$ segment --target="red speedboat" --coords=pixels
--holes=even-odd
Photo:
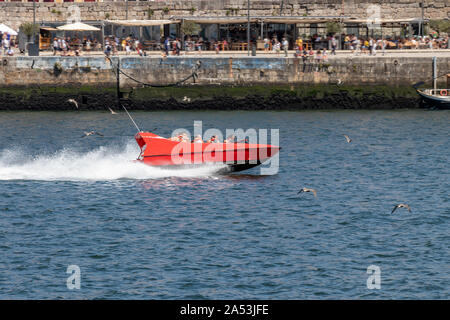
[[[204,143],[206,142],[197,143],[173,141],[149,132],[139,132],[134,136],[141,150],[137,161],[153,166],[182,167],[187,167],[208,164],[222,164],[226,165],[227,171],[242,171],[259,165],[278,153],[281,147],[262,144],[236,143]]]

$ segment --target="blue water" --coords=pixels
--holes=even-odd
[[[169,171],[129,162],[139,154],[133,138],[135,131],[124,114],[114,115],[105,112],[35,113],[0,112],[0,299],[95,299],[344,299],[448,299],[450,290],[449,220],[450,216],[449,132],[450,112],[405,111],[224,112],[135,112],[136,121],[144,128],[167,137],[173,129],[182,127],[192,130],[194,120],[203,120],[203,128],[279,128],[281,149],[279,173],[264,177],[257,168],[227,176],[216,175],[211,169]],[[68,265],[79,265],[81,272],[81,289],[69,290],[66,285]],[[370,264],[381,268],[381,289],[367,289],[367,268]],[[310,193],[296,195],[301,186],[317,189],[317,199]],[[394,205],[402,202],[411,205],[412,213],[402,208],[390,215]],[[82,138],[83,132],[93,129],[106,135]],[[353,140],[349,145],[342,134],[348,134]]]

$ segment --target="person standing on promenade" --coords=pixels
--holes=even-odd
[[[7,35],[5,36],[4,37],[2,41],[2,46],[4,50],[4,55],[7,55],[9,49],[10,43],[9,39],[8,39]]]
[[[284,51],[285,57],[288,57],[288,51],[289,43],[286,38],[283,38],[282,41],[282,46]]]
[[[337,41],[334,35],[331,40],[331,46],[332,50],[331,53],[332,55],[336,55]]]
[[[170,47],[170,37],[167,37],[164,42],[164,47],[165,55],[167,56],[169,55]]]
[[[66,56],[67,54],[67,52],[69,48],[68,44],[66,40],[66,39],[63,38],[61,41],[61,44],[62,56]]]
[[[53,56],[55,56],[59,48],[58,47],[58,40],[59,39],[55,38],[53,40]]]
[[[322,55],[323,62],[327,62],[328,60],[328,53],[326,49],[327,48],[323,48]]]
[[[306,70],[306,66],[308,61],[309,56],[307,51],[306,50],[305,48],[302,53],[303,70],[303,74]]]
[[[350,39],[349,35],[346,35],[344,39],[344,49],[347,50],[349,49],[350,43]]]
[[[126,44],[125,48],[126,54],[126,55],[130,55],[131,53],[131,45],[130,41],[127,41]]]
[[[270,46],[270,41],[266,36],[263,41],[264,41],[264,52],[267,53],[269,52]]]
[[[301,52],[303,49],[303,41],[301,37],[298,37],[296,41],[296,44]]]
[[[181,42],[179,38],[176,38],[175,43],[176,55],[179,56],[180,56],[181,48]]]

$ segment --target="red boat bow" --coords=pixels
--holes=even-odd
[[[259,165],[278,153],[281,147],[262,144],[234,143],[196,143],[172,141],[149,132],[139,132],[134,136],[141,149],[141,152],[137,160],[149,165],[156,166],[183,166],[198,165],[210,163],[221,164],[226,164],[233,171],[241,171]]]

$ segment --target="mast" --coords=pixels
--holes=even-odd
[[[435,55],[433,58],[433,84],[434,94],[436,93],[437,87],[437,58]]]

